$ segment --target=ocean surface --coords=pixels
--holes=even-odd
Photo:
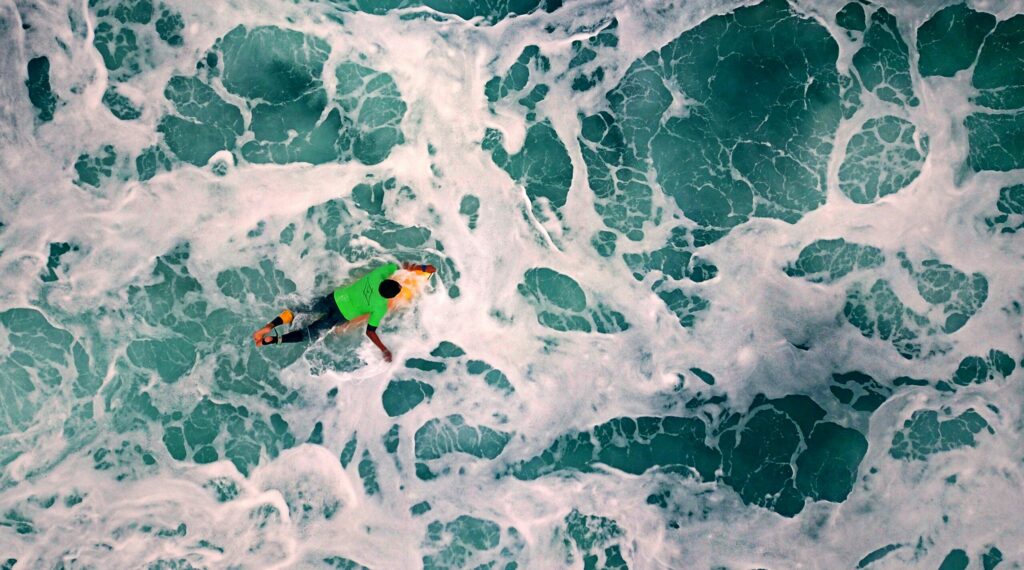
[[[557,569],[1022,568],[1024,561],[1024,5],[1020,1],[635,0],[0,0],[0,569]],[[358,329],[306,345],[255,347],[250,334],[283,309],[303,305],[389,261],[432,263],[440,270],[412,307],[388,315],[379,332],[396,357],[389,364]]]

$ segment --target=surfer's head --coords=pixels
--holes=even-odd
[[[398,282],[387,278],[386,280],[382,281],[378,288],[378,291],[383,298],[393,298],[398,295],[402,287]]]

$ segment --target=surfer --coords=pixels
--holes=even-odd
[[[322,298],[305,312],[322,315],[306,327],[275,336],[271,334],[277,326],[291,324],[295,313],[286,309],[252,336],[257,346],[318,340],[333,328],[368,314],[366,335],[381,351],[386,361],[391,362],[392,354],[377,335],[376,330],[389,307],[388,300],[394,298],[401,292],[402,286],[390,277],[400,268],[396,263],[389,263],[374,270],[350,285],[337,288],[333,293]],[[402,268],[408,271],[421,271],[427,273],[435,273],[434,265],[403,263]]]

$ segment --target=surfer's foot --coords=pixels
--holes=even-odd
[[[258,345],[264,345],[263,338],[273,331],[274,328],[285,324],[291,324],[294,319],[294,315],[291,311],[286,309],[262,328],[254,333],[253,334],[253,340]]]
[[[253,334],[253,338],[254,342],[258,345],[262,344],[262,339],[266,336],[273,331],[274,327],[273,323],[269,323],[262,328],[254,333]]]

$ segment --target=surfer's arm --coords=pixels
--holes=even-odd
[[[386,361],[391,362],[392,358],[391,352],[389,350],[380,339],[376,332],[376,327],[368,326],[366,330],[366,336],[381,350]]]
[[[421,271],[429,273],[432,273],[436,272],[436,267],[430,264],[418,264],[403,262],[402,264],[402,268],[408,271]]]

